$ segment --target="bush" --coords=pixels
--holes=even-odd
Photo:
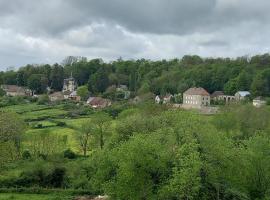
[[[72,150],[68,149],[64,151],[64,158],[73,159],[77,158],[76,157],[76,155]]]
[[[26,160],[31,159],[31,153],[27,150],[23,152],[22,155],[23,160]]]
[[[49,96],[47,95],[41,95],[38,99],[37,103],[40,105],[48,104],[50,100],[49,101]]]
[[[55,125],[62,127],[66,126],[66,123],[64,122],[59,121],[55,123],[57,124]]]
[[[36,128],[40,129],[44,127],[43,126],[42,124],[37,124]]]

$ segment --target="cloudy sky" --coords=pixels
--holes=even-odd
[[[83,56],[90,58],[102,58],[107,61],[113,60],[120,57],[127,59],[147,58],[148,59],[179,58],[187,54],[195,54],[206,57],[233,57],[265,53],[269,52],[270,42],[270,0],[264,0],[143,0],[11,0],[0,0],[0,69],[5,69],[9,66],[20,66],[30,63],[52,63],[59,62],[68,55]]]

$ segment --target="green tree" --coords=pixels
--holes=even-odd
[[[171,179],[169,179],[168,183],[162,190],[160,195],[160,199],[175,199],[179,200],[186,199],[197,199],[198,195],[201,185],[201,179],[200,174],[202,163],[198,150],[198,146],[195,142],[191,142],[183,145],[179,148],[176,156],[175,165],[173,169],[173,174]]]
[[[83,123],[79,129],[78,131],[77,138],[77,139],[82,150],[84,156],[86,156],[88,151],[90,150],[91,146],[91,139],[93,139],[94,132],[93,127],[93,125],[91,121],[86,121],[88,122]]]
[[[21,153],[21,141],[22,135],[25,129],[25,125],[23,121],[15,114],[11,113],[3,112],[0,111],[0,149],[1,147],[0,154],[0,164],[4,162],[4,163],[8,161],[18,159]]]
[[[57,91],[61,91],[63,87],[64,75],[64,70],[62,66],[57,64],[56,64],[54,65],[53,66],[51,72],[50,80],[51,82],[51,88]]]
[[[144,199],[151,200],[157,199],[158,188],[168,174],[167,168],[170,164],[171,152],[165,138],[159,135],[154,135],[150,136],[139,134],[134,137],[127,142],[122,144],[112,152],[111,157],[112,162],[111,165],[116,167],[115,168],[113,175],[109,181],[106,181],[104,185],[105,193],[110,195],[112,199],[127,200],[139,200]]]
[[[77,92],[77,96],[78,94],[81,98],[81,99],[85,101],[85,99],[86,101],[89,95],[88,87],[84,85],[85,86],[82,86],[78,87]]]
[[[0,86],[0,97],[3,97],[6,93]]]
[[[103,113],[97,113],[97,114],[93,116],[92,121],[92,125],[93,123],[95,142],[96,140],[99,145],[100,149],[103,149],[107,135],[109,134],[109,130],[108,130],[111,120],[110,116],[108,114],[101,112]]]
[[[38,74],[32,74],[29,78],[27,84],[29,89],[30,89],[35,93],[39,93],[37,94],[43,93],[45,92],[48,84],[48,82],[47,78],[42,75]]]
[[[108,75],[105,69],[106,68],[102,66],[96,73],[90,76],[88,86],[89,91],[90,91],[94,93],[101,93],[105,92],[106,89],[109,85],[109,80]]]

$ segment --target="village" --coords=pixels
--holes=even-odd
[[[173,94],[159,95],[153,96],[155,104],[161,104],[171,106],[174,108],[191,109],[195,109],[209,114],[213,114],[217,112],[219,105],[223,105],[235,103],[247,102],[252,101],[253,106],[258,107],[258,108],[267,104],[267,101],[261,97],[257,97],[252,100],[250,91],[239,91],[234,94],[236,95],[227,95],[222,91],[216,91],[211,94],[205,89],[201,87],[193,87],[188,89],[182,94]],[[101,109],[112,105],[113,101],[107,98],[104,98],[100,96],[94,96],[90,95],[85,102],[77,93],[78,84],[71,74],[70,78],[64,79],[62,91],[52,91],[48,86],[47,90],[47,94],[50,102],[56,102],[68,100],[75,102],[82,102],[86,105],[90,106],[94,109]],[[5,92],[6,96],[26,96],[35,98],[39,98],[41,96],[35,94],[29,89],[25,87],[21,87],[16,85],[1,85],[1,87]],[[130,96],[130,92],[126,85],[119,85],[118,87],[114,86],[117,92],[121,92],[123,95],[123,99],[136,103],[143,101],[140,96],[136,96],[131,99]]]

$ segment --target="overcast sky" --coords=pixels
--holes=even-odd
[[[270,42],[270,0],[264,0],[133,0],[0,0],[0,71],[9,66],[20,66],[35,63],[50,63],[61,62],[63,58],[70,55],[79,56],[85,56],[89,58],[102,58],[107,61],[113,60],[120,57],[127,59],[147,58],[148,59],[179,58],[187,54],[195,54],[205,57],[233,57],[266,53],[269,52]]]

